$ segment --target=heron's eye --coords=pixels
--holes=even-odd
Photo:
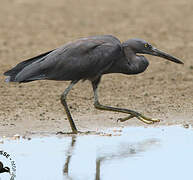
[[[149,44],[147,42],[144,46],[146,47],[144,48],[149,48],[153,47]]]

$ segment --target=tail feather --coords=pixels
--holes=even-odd
[[[18,64],[13,68],[5,72],[4,73],[5,76],[10,76],[8,77],[7,77],[5,81],[8,82],[14,82],[16,81],[15,78],[19,72],[20,72],[27,66],[33,63],[42,59],[43,60],[45,56],[49,54],[49,53],[53,51],[54,50],[47,52],[39,55],[37,56],[24,61]],[[24,82],[28,82],[32,80],[27,80]]]

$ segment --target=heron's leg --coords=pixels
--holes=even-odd
[[[134,117],[138,118],[139,120],[147,124],[151,124],[155,122],[160,122],[160,120],[156,119],[152,119],[145,116],[135,111],[123,108],[118,108],[107,106],[101,105],[98,100],[98,94],[97,92],[98,84],[100,80],[96,81],[93,81],[92,83],[94,94],[94,104],[95,108],[102,110],[112,111],[125,113],[130,114],[128,117],[124,118],[120,118],[119,121],[123,122],[130,119]]]
[[[68,119],[73,133],[76,133],[74,134],[78,133],[77,129],[73,120],[67,104],[66,101],[66,99],[67,95],[72,88],[78,81],[72,81],[70,84],[65,90],[61,96],[61,102],[64,107],[65,111],[67,115],[67,117]]]

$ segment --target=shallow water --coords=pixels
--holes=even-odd
[[[123,180],[127,179],[136,180],[144,179],[145,180],[169,180],[173,179],[178,180],[187,179],[185,180],[193,179],[192,167],[193,167],[193,130],[179,127],[167,127],[155,128],[129,127],[118,131],[111,130],[115,134],[111,136],[101,136],[91,135],[67,137],[51,137],[33,138],[30,140],[23,139],[15,140],[4,140],[4,143],[0,144],[0,149],[9,154],[16,164],[16,180],[90,180],[115,180],[119,179]],[[10,179],[10,175],[7,173],[2,173],[0,177],[3,180]],[[0,155],[0,161],[6,159]],[[6,165],[9,165],[8,161]]]

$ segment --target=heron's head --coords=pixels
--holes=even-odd
[[[11,168],[7,167],[2,168],[4,169],[4,172],[6,172],[10,173],[10,169]]]
[[[176,58],[166,53],[161,51],[154,47],[149,43],[144,40],[140,39],[130,39],[122,43],[122,46],[127,49],[128,47],[129,49],[129,50],[134,52],[136,55],[136,53],[147,54],[155,56],[161,57],[176,63],[183,64],[183,62]]]

